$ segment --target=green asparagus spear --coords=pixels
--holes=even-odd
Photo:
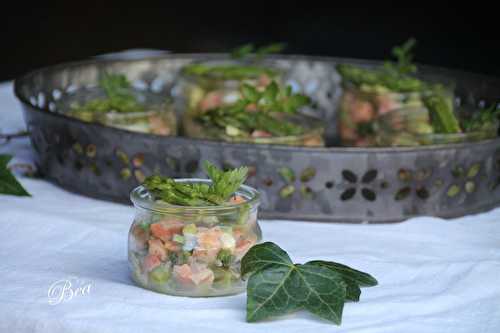
[[[461,129],[458,121],[453,111],[452,102],[449,98],[447,99],[441,89],[436,88],[434,93],[424,98],[424,103],[429,111],[430,118],[432,127],[436,133],[460,133]]]

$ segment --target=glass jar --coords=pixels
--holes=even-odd
[[[259,203],[259,192],[252,188],[242,185],[228,204],[219,206],[193,207],[171,205],[160,201],[154,201],[145,187],[139,186],[131,192],[131,198],[136,210],[135,218],[129,232],[128,251],[129,264],[133,280],[141,287],[170,295],[200,297],[229,295],[244,292],[247,283],[241,279],[240,272],[241,259],[251,247],[261,240],[261,231],[257,221],[257,214]],[[210,184],[211,180],[193,179],[177,179],[176,182]]]
[[[234,60],[211,60],[207,61],[198,62],[188,65],[181,70],[180,90],[180,94],[178,102],[178,107],[183,113],[196,114],[218,107],[230,105],[234,103],[241,98],[240,88],[243,83],[248,84],[262,90],[274,80],[280,85],[283,80],[283,72],[270,63],[262,62],[255,64]],[[210,72],[204,72],[193,70],[197,66],[203,66],[206,68],[214,68],[225,69],[221,72],[214,71]],[[239,69],[238,71],[230,70],[232,69]]]
[[[110,108],[105,102],[107,98],[106,94],[98,87],[80,89],[70,95],[65,96],[58,101],[57,106],[57,110],[67,115],[83,121],[100,123],[104,125],[133,131],[167,136],[177,134],[177,121],[172,100],[162,95],[146,91],[132,90],[132,94],[136,98],[137,104],[136,103],[137,111],[127,112],[117,112]]]
[[[349,146],[377,146],[377,137],[373,124],[376,119],[396,109],[419,108],[424,107],[424,99],[433,92],[394,92],[386,88],[377,86],[368,86],[362,85],[358,87],[346,82],[343,86],[343,93],[340,101],[338,121],[338,131],[342,145]],[[452,91],[447,89],[445,92],[446,102],[452,106],[453,95]]]
[[[283,136],[255,136],[250,135],[246,136],[241,136],[229,135],[226,130],[218,127],[212,127],[204,125],[200,123],[190,115],[186,114],[183,119],[183,133],[188,137],[203,139],[220,140],[228,142],[238,142],[258,144],[270,144],[296,146],[319,147],[324,147],[324,125],[319,119],[301,114],[279,114],[275,117],[286,117],[287,121],[300,125],[305,129],[304,133],[299,135]]]

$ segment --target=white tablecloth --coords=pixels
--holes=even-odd
[[[129,278],[126,252],[128,229],[134,214],[132,207],[87,198],[67,192],[45,181],[22,178],[21,182],[34,197],[30,198],[0,196],[0,332],[134,332],[266,332],[396,332],[400,333],[445,332],[500,332],[500,209],[486,213],[448,221],[435,218],[416,218],[400,224],[372,225],[329,224],[283,221],[261,221],[265,240],[274,241],[288,251],[297,263],[317,259],[338,261],[371,273],[379,280],[379,286],[363,289],[360,303],[349,303],[345,306],[342,326],[337,327],[302,312],[275,320],[253,324],[245,323],[245,295],[215,298],[183,298],[166,296],[135,287]],[[23,128],[20,107],[13,97],[11,84],[2,84],[0,88],[0,130],[6,132]],[[18,140],[0,148],[0,153],[11,152],[21,161],[31,159],[31,149],[27,140]],[[72,283],[73,297],[67,292],[64,301],[58,303],[55,297],[50,305],[48,291],[53,284],[60,285],[67,280]]]

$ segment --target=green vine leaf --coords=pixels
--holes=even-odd
[[[372,286],[377,284],[376,280],[370,275],[341,264],[325,261],[311,261],[305,264],[294,264],[286,252],[274,243],[267,242],[253,246],[242,259],[241,269],[243,276],[250,274],[247,286],[247,322],[253,322],[290,313],[301,309],[305,309],[319,317],[339,325],[341,323],[344,304],[346,300],[358,301],[361,292],[360,286]]]
[[[31,196],[17,180],[7,167],[8,163],[12,158],[12,156],[6,155],[0,155],[0,194],[14,195],[19,196]]]

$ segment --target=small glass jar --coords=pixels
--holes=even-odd
[[[240,273],[241,259],[251,247],[261,240],[261,230],[257,221],[257,214],[259,203],[259,192],[252,188],[242,185],[228,204],[219,206],[193,207],[171,205],[160,201],[154,201],[145,187],[139,186],[131,192],[131,199],[136,209],[135,219],[129,231],[128,255],[132,278],[139,286],[165,294],[181,296],[201,297],[231,295],[243,292],[246,287],[246,282],[242,280]],[[177,179],[176,182],[210,184],[211,180],[193,179]]]
[[[268,136],[267,134],[262,136],[241,136],[229,135],[225,129],[207,126],[200,123],[190,115],[186,114],[183,119],[182,124],[184,136],[201,139],[220,140],[228,142],[241,143],[264,144],[312,147],[324,147],[324,134],[325,130],[324,125],[319,119],[301,114],[280,114],[276,115],[277,118],[286,117],[286,120],[302,126],[305,130],[303,134],[287,136]]]
[[[230,105],[234,103],[241,98],[240,88],[243,83],[256,87],[258,89],[263,89],[274,80],[280,85],[283,80],[283,72],[272,64],[264,62],[260,62],[255,64],[234,60],[209,60],[188,65],[181,70],[180,81],[180,95],[177,104],[179,109],[182,113],[195,114],[199,114],[211,109],[218,107]],[[248,70],[243,70],[237,73],[225,72],[223,74],[215,72],[201,73],[187,70],[193,66],[204,66],[214,68],[245,68]]]
[[[57,104],[57,108],[60,112],[83,121],[100,123],[104,125],[133,131],[167,136],[177,134],[177,121],[172,100],[161,95],[145,91],[141,91],[133,90],[132,93],[135,97],[137,101],[137,111],[129,112],[117,112],[99,104],[100,101],[105,101],[107,98],[104,92],[98,87],[83,89],[61,99]]]
[[[420,108],[424,107],[424,98],[433,92],[394,92],[383,87],[363,86],[358,87],[346,82],[343,86],[343,93],[341,97],[338,116],[338,131],[342,145],[349,146],[377,146],[377,137],[372,123],[378,118],[394,110],[408,108]],[[450,90],[446,90],[447,101],[452,105],[453,94]]]

